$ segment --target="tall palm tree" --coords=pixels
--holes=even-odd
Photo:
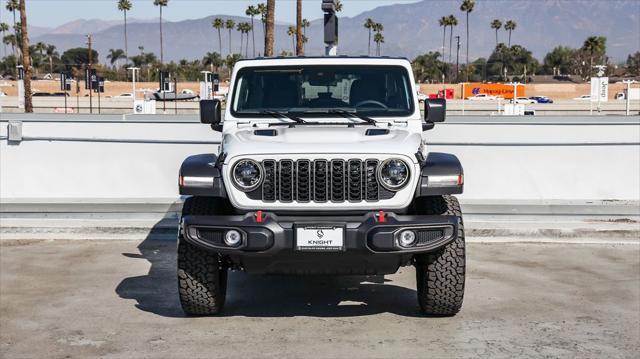
[[[131,10],[132,6],[132,4],[130,0],[119,0],[118,3],[118,10],[123,12],[124,16],[124,48],[125,58],[128,59],[128,46],[127,25],[127,12]]]
[[[445,54],[445,50],[446,32],[448,24],[448,17],[444,16],[440,18],[438,22],[439,24],[439,26],[443,27],[443,34],[442,53],[442,61],[444,64],[445,60],[444,58]]]
[[[16,12],[19,8],[19,4],[18,0],[7,0],[6,7],[5,7],[8,11],[12,13],[13,17],[13,23],[14,35],[16,35],[16,39],[18,38],[16,28],[17,23],[16,20]],[[16,56],[16,61],[18,61],[18,55],[16,50],[17,44],[12,44],[12,53],[13,51],[15,58]]]
[[[212,23],[212,26],[216,29],[218,33],[219,43],[219,54],[222,54],[221,33],[221,29],[224,27],[224,23],[223,19],[219,18],[215,18]]]
[[[0,23],[0,33],[2,33],[2,37],[3,39],[6,35],[6,31],[10,30],[9,29],[9,25],[5,23]],[[3,57],[5,57],[7,56],[6,49],[6,45],[3,41]]]
[[[342,0],[336,0],[335,3],[335,11],[337,12],[341,12],[343,9],[343,5],[341,1]]]
[[[249,40],[249,32],[252,32],[253,30],[252,24],[248,22],[244,22],[243,29],[243,30],[246,36],[246,40],[245,45],[246,46],[245,51],[245,55],[248,59]]]
[[[260,15],[260,11],[257,6],[250,5],[246,10],[245,14],[251,18],[251,25],[252,41],[252,45],[253,57],[255,57],[255,42],[254,21],[254,17],[258,15]]]
[[[29,44],[28,27],[25,0],[20,0],[19,3],[20,18],[22,45],[23,62],[24,70],[24,79],[25,101],[25,113],[33,113],[33,108],[31,90],[31,63]]]
[[[302,13],[302,0],[296,0],[296,39],[295,54],[298,56],[304,56],[303,40],[303,36]]]
[[[168,1],[170,0],[154,0],[154,5],[159,7],[160,19],[159,17],[160,31],[160,62],[161,66],[164,64],[163,59],[163,40],[162,19],[162,8],[168,6]]]
[[[265,45],[265,56],[269,57],[273,56],[274,40],[275,16],[275,0],[267,0],[267,13],[266,22]]]
[[[296,39],[295,41],[296,35],[296,27],[294,26],[289,26],[287,31],[287,35],[291,36],[292,40],[292,50],[295,55],[296,47]]]
[[[53,58],[54,56],[58,56],[58,54],[56,50],[56,46],[52,45],[48,45],[45,51],[47,56],[49,59],[49,67],[50,73],[53,73]]]
[[[117,63],[120,59],[126,59],[126,57],[125,52],[121,49],[111,49],[110,48],[108,56],[107,54],[107,59],[109,59],[112,66]]]
[[[517,25],[515,21],[509,20],[505,23],[504,29],[509,32],[508,39],[508,46],[511,47],[511,37],[512,31],[516,29]]]
[[[38,70],[37,68],[41,66],[42,59],[44,58],[44,52],[46,49],[46,44],[42,42],[38,42],[33,46],[32,47],[32,51],[37,51],[39,55],[38,63],[36,65],[34,62],[34,66],[36,69],[37,72]]]
[[[468,82],[469,73],[468,69],[469,61],[469,15],[473,10],[475,6],[475,0],[463,0],[463,1],[460,7],[460,11],[465,12],[466,16],[466,56],[465,67],[466,79]]]
[[[225,28],[228,29],[229,35],[229,54],[233,54],[232,50],[231,45],[232,47],[232,31],[235,27],[236,25],[235,21],[231,19],[227,19],[225,23]]]
[[[448,16],[447,20],[447,24],[450,28],[450,36],[449,57],[449,63],[453,62],[452,61],[452,46],[453,32],[453,28],[458,25],[458,21],[456,17],[452,14]]]
[[[380,32],[376,32],[376,33],[374,36],[374,41],[376,44],[376,55],[379,56],[381,55],[381,44],[384,43],[384,37],[382,33]]]
[[[303,37],[303,50],[305,50],[306,46],[307,41],[308,43],[308,39],[306,35],[306,29],[312,25],[308,19],[302,19]]]
[[[495,29],[495,33],[496,47],[498,46],[498,32],[500,28],[501,30],[502,24],[501,20],[497,19],[495,19],[491,22],[490,27],[493,29]]]
[[[373,26],[375,25],[375,21],[373,19],[369,18],[368,17],[365,21],[364,26],[368,31],[368,54],[370,57],[371,53],[371,41]]]
[[[264,3],[258,3],[257,8],[259,13],[262,26],[263,34],[263,39],[266,44],[266,29],[267,9],[267,5]],[[263,52],[264,54],[264,50],[263,48]]]
[[[242,56],[244,44],[244,24],[245,23],[241,22],[236,25],[236,29],[239,33],[240,32],[241,37],[241,41],[240,45],[239,54]]]

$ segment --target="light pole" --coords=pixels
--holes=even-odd
[[[136,97],[136,74],[139,72],[140,68],[134,67],[130,67],[126,69],[133,72],[132,73],[132,92],[133,100],[135,103]]]
[[[321,9],[324,13],[324,34],[325,52],[325,56],[337,56],[338,29],[338,19],[336,13],[336,0],[322,0]]]

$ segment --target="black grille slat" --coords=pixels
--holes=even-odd
[[[362,201],[362,160],[349,160],[348,165],[348,199],[351,201]]]
[[[307,202],[311,200],[311,183],[310,178],[311,166],[309,160],[297,160],[296,163],[297,170],[296,172],[297,176],[296,177],[297,201],[302,202]]]
[[[341,202],[345,200],[345,161],[341,160],[331,160],[331,200],[334,202]]]
[[[293,161],[289,160],[280,160],[279,163],[279,187],[280,191],[279,196],[280,201],[285,202],[289,202],[293,201],[294,174],[293,173]]]
[[[374,201],[378,200],[379,188],[376,171],[377,171],[378,161],[376,160],[366,160],[365,163],[365,196],[367,201]]]
[[[198,229],[198,236],[204,240],[211,243],[221,245],[223,244],[224,230],[218,229]]]
[[[271,202],[276,200],[276,164],[274,160],[263,160],[264,175],[265,177],[263,183],[263,200]]]
[[[327,192],[328,184],[327,161],[323,160],[315,160],[314,163],[314,201],[319,202],[326,202],[328,199],[328,194]]]

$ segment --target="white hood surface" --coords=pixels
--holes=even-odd
[[[312,126],[298,125],[292,128],[279,126],[269,128],[278,131],[276,136],[255,135],[256,126],[224,135],[222,142],[224,152],[228,154],[228,160],[238,156],[266,155],[307,154],[397,154],[413,158],[421,143],[421,135],[396,126],[388,127],[388,134],[366,135],[367,130],[384,130],[385,128],[370,126],[357,126],[350,128],[343,125],[337,126]]]

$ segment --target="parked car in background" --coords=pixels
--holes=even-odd
[[[537,102],[536,100],[525,97],[518,97],[515,99],[515,103],[518,104],[536,104]]]
[[[546,104],[555,102],[553,100],[545,96],[534,96],[529,98],[536,101],[536,103]]]
[[[492,95],[484,94],[478,94],[467,98],[467,100],[476,101],[485,101],[496,100],[499,98],[497,97]]]
[[[574,98],[573,99],[573,100],[580,101],[590,101],[591,99],[591,95],[584,95]]]
[[[122,94],[115,96],[113,96],[113,98],[118,99],[131,99],[133,98],[133,94],[131,93],[122,93]]]

